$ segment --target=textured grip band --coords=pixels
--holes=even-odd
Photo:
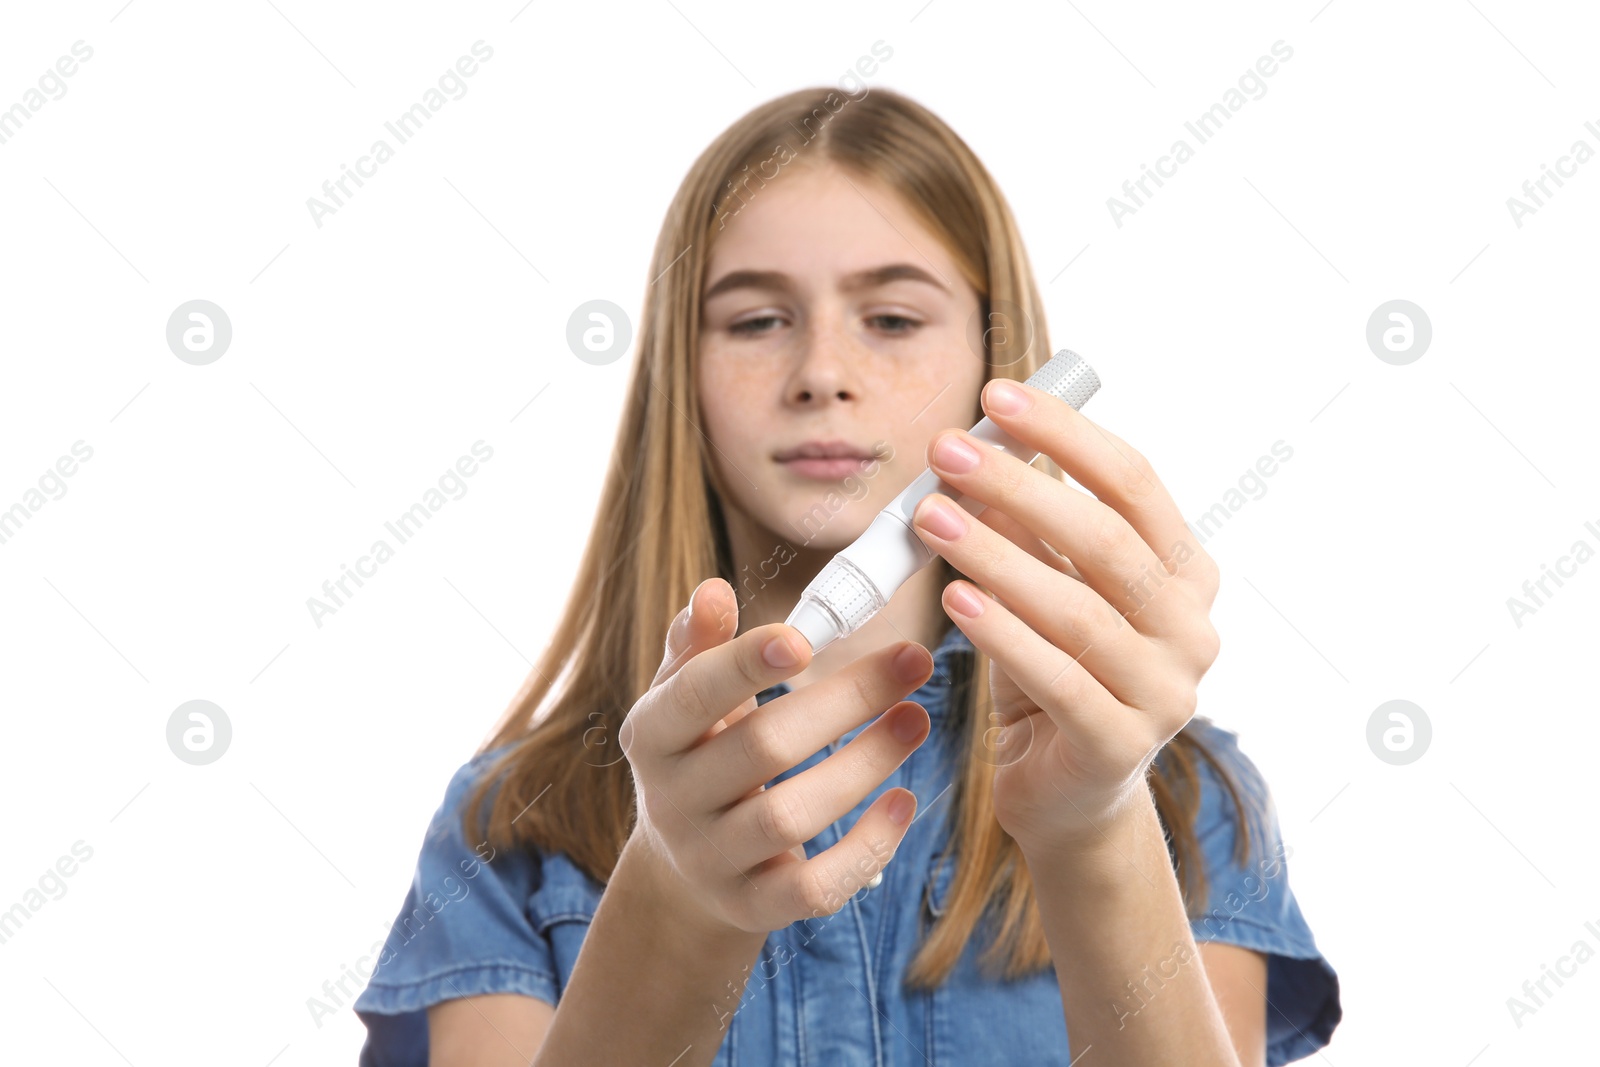
[[[840,622],[844,636],[853,633],[868,619],[884,606],[886,601],[871,579],[861,572],[846,556],[840,554],[834,556],[804,592],[822,602]]]
[[[1051,394],[1065,401],[1075,409],[1080,409],[1100,387],[1101,383],[1093,368],[1074,352],[1063,348],[1049,361],[1026,380],[1025,384]]]

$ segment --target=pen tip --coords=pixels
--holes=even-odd
[[[840,636],[840,629],[832,614],[820,603],[809,596],[801,599],[789,616],[785,623],[800,631],[810,645],[814,655]]]

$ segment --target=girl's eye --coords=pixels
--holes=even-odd
[[[904,316],[893,314],[883,314],[871,317],[870,321],[878,324],[891,334],[907,334],[920,325],[916,321]]]
[[[868,322],[892,335],[907,335],[922,324],[917,321],[902,315],[888,313],[869,317]],[[774,315],[764,315],[733,324],[728,328],[730,333],[747,337],[770,332],[769,326],[781,322],[781,317]]]
[[[757,328],[758,324],[778,322],[777,316],[766,315],[734,324],[729,327],[729,332],[742,335],[753,335],[766,332],[766,330]]]

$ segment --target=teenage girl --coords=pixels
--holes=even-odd
[[[649,272],[635,365],[590,541],[551,645],[489,740],[452,780],[423,844],[413,885],[355,1009],[369,1029],[362,1064],[509,1065],[906,1064],[1277,1065],[1324,1047],[1341,1015],[1338,985],[1289,888],[1285,847],[1266,785],[1231,733],[1195,715],[1197,686],[1220,647],[1208,615],[1219,576],[1144,454],[1062,401],[1017,384],[1051,356],[1042,306],[1015,222],[995,182],[966,144],[927,108],[884,88],[851,95],[822,88],[783,95],[741,117],[696,159],[668,210]],[[815,653],[784,620],[810,578],[928,464],[951,485],[988,505],[976,519],[939,494],[918,506],[916,529],[938,556],[860,631]],[[1030,467],[963,432],[985,414],[1042,456]]]

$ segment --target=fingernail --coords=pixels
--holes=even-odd
[[[898,676],[908,681],[912,680],[920,676],[925,669],[927,661],[926,654],[919,645],[912,644],[907,646],[895,655],[892,661],[892,667]]]
[[[953,607],[961,614],[970,618],[980,616],[984,609],[981,598],[977,596],[963,584],[953,584],[950,593]]]
[[[936,536],[947,541],[952,541],[961,537],[966,531],[966,525],[952,507],[937,499],[929,499],[921,509],[919,514],[918,523]]]
[[[897,825],[904,825],[909,823],[916,804],[914,795],[908,792],[902,792],[892,798],[888,805],[888,814],[891,821]]]
[[[979,454],[958,437],[952,434],[941,439],[936,446],[934,454],[935,465],[944,470],[957,474],[968,473],[977,467],[980,461]]]
[[[799,662],[799,658],[786,639],[780,636],[771,638],[763,644],[761,654],[764,661],[771,667],[778,669],[786,669],[794,666]]]
[[[1007,380],[996,379],[987,386],[987,409],[1002,415],[1015,415],[1020,413],[1030,405],[1031,399],[1024,390]]]
[[[891,733],[895,738],[903,743],[907,743],[913,740],[920,734],[922,728],[921,716],[915,707],[907,705],[898,709],[891,721],[890,726]]]

